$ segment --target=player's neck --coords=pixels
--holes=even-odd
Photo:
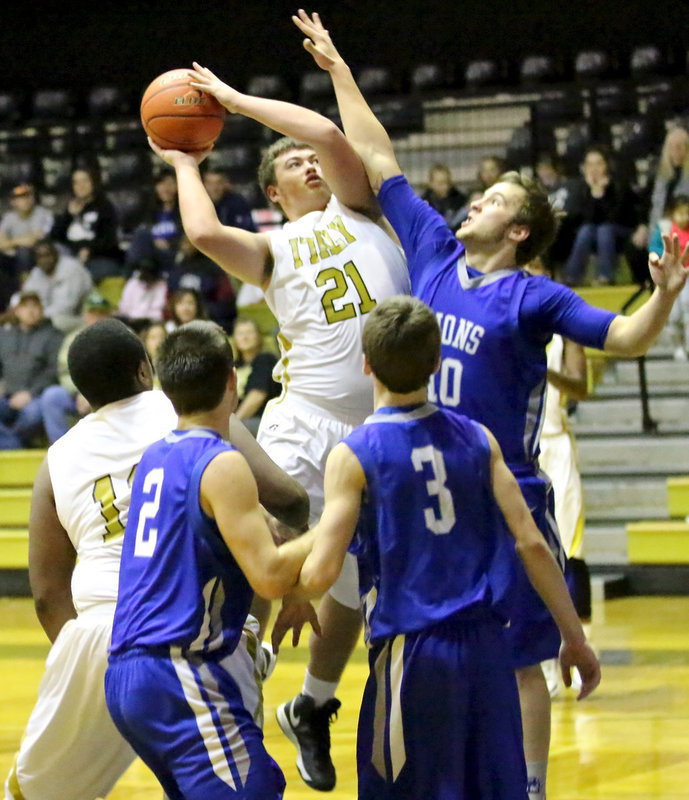
[[[513,248],[500,247],[500,249],[494,250],[485,246],[473,246],[467,243],[466,248],[466,261],[467,265],[484,273],[490,273],[508,269],[516,269],[515,253]]]
[[[223,406],[208,412],[200,412],[195,414],[181,415],[178,416],[177,430],[208,429],[217,432],[224,440],[229,440],[229,419],[230,415],[227,409]]]
[[[375,410],[387,407],[397,407],[414,405],[418,405],[427,402],[427,386],[416,391],[408,393],[400,393],[392,392],[377,381],[374,382],[374,406]]]

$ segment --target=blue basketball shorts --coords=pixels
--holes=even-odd
[[[431,628],[373,644],[369,657],[370,673],[364,692],[359,722],[357,750],[359,800],[520,800],[526,800],[526,771],[524,762],[520,710],[516,683],[502,623],[484,609],[478,614],[457,615]]]
[[[520,558],[513,548],[512,555],[515,562],[513,572],[513,582],[509,592],[509,601],[505,611],[511,620],[506,635],[512,651],[513,665],[515,669],[537,664],[558,655],[561,639],[556,623],[530,581]],[[560,564],[564,567],[564,556],[562,552],[554,512],[554,495],[549,480],[542,474],[517,479],[535,522]]]
[[[127,653],[111,657],[105,678],[106,701],[116,727],[157,777],[170,800],[281,800],[285,785],[283,773],[265,750],[262,732],[242,703],[241,692],[221,660],[215,661],[182,655],[178,648],[161,649],[154,654],[142,648],[136,648]]]

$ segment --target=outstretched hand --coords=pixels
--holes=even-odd
[[[689,275],[689,266],[685,266],[689,260],[689,243],[681,250],[678,236],[674,233],[672,236],[663,234],[662,236],[664,247],[661,257],[654,253],[649,255],[649,270],[654,283],[658,288],[673,293],[678,293],[684,285]]]
[[[337,63],[342,63],[342,59],[334,45],[330,37],[328,30],[324,28],[318,13],[314,12],[311,16],[300,8],[297,15],[293,15],[292,20],[297,27],[306,37],[303,42],[303,46],[312,56],[318,67],[329,72]]]
[[[231,87],[220,79],[209,69],[200,65],[198,62],[193,62],[193,69],[188,71],[191,86],[213,96],[231,113],[236,113],[237,109],[237,101],[240,96],[239,92]]]

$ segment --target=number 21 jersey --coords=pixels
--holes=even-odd
[[[367,314],[382,300],[397,294],[410,294],[410,284],[404,256],[401,250],[376,223],[344,206],[333,194],[325,210],[311,212],[269,234],[274,263],[271,280],[265,292],[266,300],[280,324],[279,342],[282,356],[274,371],[274,377],[283,383],[283,391],[293,392],[326,409],[340,410],[363,417],[372,411],[372,382],[362,371],[363,362],[361,337]]]

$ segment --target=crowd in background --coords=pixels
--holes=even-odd
[[[237,318],[238,303],[261,301],[261,290],[241,286],[191,245],[182,228],[174,172],[163,169],[152,178],[149,200],[130,236],[123,237],[115,206],[102,187],[98,170],[80,166],[71,174],[71,197],[56,215],[42,205],[33,185],[20,184],[11,189],[7,209],[0,221],[0,365],[2,369],[0,407],[0,450],[52,443],[89,408],[69,380],[65,361],[69,344],[79,330],[106,315],[117,315],[141,335],[151,358],[168,331],[193,319],[212,319],[234,337],[239,379],[239,415],[255,433],[265,404],[280,391],[271,376],[276,360],[276,342],[250,318]],[[547,256],[549,270],[567,285],[609,285],[624,279],[644,286],[648,280],[648,252],[662,252],[662,234],[677,234],[683,246],[689,239],[689,131],[678,125],[667,132],[654,175],[641,190],[619,172],[607,148],[593,143],[584,152],[578,175],[566,175],[554,153],[542,153],[535,166],[535,174],[562,218],[558,235]],[[472,204],[510,165],[498,154],[480,159],[474,185],[457,187],[447,166],[439,162],[430,168],[423,196],[456,229],[466,217]],[[222,223],[255,231],[254,215],[246,199],[233,189],[224,169],[206,168],[203,182]],[[685,288],[671,318],[675,359],[686,360],[689,349],[689,292]]]

